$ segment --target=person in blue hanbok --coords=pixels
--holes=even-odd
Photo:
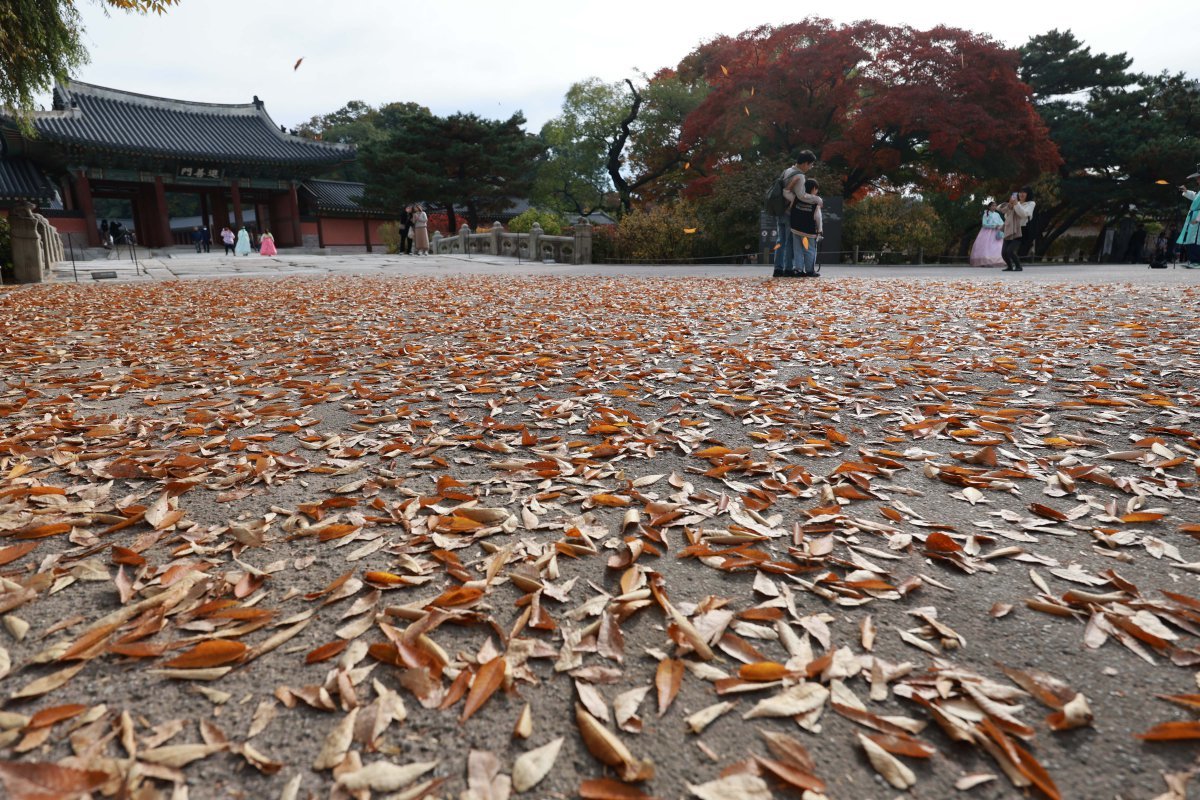
[[[250,254],[251,250],[249,235],[246,228],[243,225],[238,231],[235,249],[235,254],[247,256]]]
[[[982,217],[982,227],[974,242],[970,252],[970,265],[975,266],[992,266],[1005,264],[1001,254],[1003,243],[1003,236],[1004,219],[996,209],[998,204],[994,201],[988,203]]]
[[[1181,249],[1187,262],[1184,266],[1191,268],[1200,268],[1200,192],[1187,189],[1185,185],[1179,187],[1182,191],[1183,197],[1191,202],[1185,221],[1176,243]],[[1186,180],[1195,182],[1196,187],[1200,190],[1200,171],[1188,176]]]

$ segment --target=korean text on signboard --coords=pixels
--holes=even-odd
[[[221,170],[217,168],[194,166],[181,166],[178,170],[178,177],[206,179],[219,179],[223,176]]]

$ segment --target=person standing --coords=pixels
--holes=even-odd
[[[234,250],[236,255],[249,256],[251,249],[249,234],[245,226],[243,226],[238,230],[236,245]]]
[[[970,252],[970,266],[982,266],[987,267],[1004,264],[1001,254],[1004,236],[1003,230],[1004,224],[1004,219],[998,211],[996,201],[989,201],[982,216],[982,227],[974,242]]]
[[[203,235],[199,226],[195,226],[192,231],[190,237],[195,249],[196,254],[203,252]]]
[[[100,228],[100,237],[102,245],[109,250],[113,245],[112,238],[110,232],[110,226],[108,220],[105,219],[101,221]]]
[[[784,183],[784,198],[788,204],[783,214],[776,217],[777,229],[776,245],[773,264],[773,277],[787,277],[796,274],[793,238],[791,234],[790,217],[790,205],[795,199],[795,192],[790,188],[798,184],[802,186],[806,178],[804,174],[815,165],[816,155],[810,150],[801,150],[794,155],[794,163],[782,172],[779,179]]]
[[[220,234],[224,247],[224,254],[229,255],[235,252],[234,248],[235,244],[235,235],[231,229],[227,226],[224,226],[221,231]]]
[[[999,205],[997,209],[1004,217],[1003,231],[1004,239],[1001,251],[1001,256],[1006,266],[1003,271],[1022,271],[1019,252],[1023,236],[1023,229],[1033,214],[1036,204],[1032,197],[1032,189],[1027,186],[1011,194],[1009,201]]]
[[[1186,184],[1179,186],[1183,197],[1191,202],[1181,230],[1176,242],[1183,252],[1187,262],[1184,266],[1188,268],[1200,268],[1200,191],[1186,189]],[[1194,181],[1198,190],[1200,190],[1200,171],[1188,176],[1184,181]]]
[[[260,240],[259,249],[260,254],[264,256],[275,256],[277,252],[273,237],[270,231],[266,231],[262,236]]]
[[[398,218],[399,241],[398,254],[411,254],[412,248],[412,239],[411,235],[412,227],[412,205],[404,207],[401,211]]]
[[[413,208],[412,218],[413,232],[413,250],[418,255],[429,255],[428,215],[420,204],[415,204]]]
[[[796,276],[801,277],[819,277],[816,268],[816,256],[823,229],[823,223],[818,182],[812,179],[806,179],[801,193],[796,195],[790,211],[789,221],[790,233],[793,239],[793,251],[796,264]]]
[[[203,251],[206,254],[210,252],[212,238],[211,233],[207,226],[201,227]]]

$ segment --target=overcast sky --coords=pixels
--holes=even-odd
[[[245,103],[258,94],[277,123],[291,127],[357,99],[376,105],[396,101],[414,101],[441,115],[462,111],[500,120],[522,110],[532,132],[558,113],[569,85],[594,75],[610,82],[674,65],[699,44],[722,34],[734,35],[757,25],[797,22],[813,8],[841,23],[865,18],[924,29],[944,24],[986,34],[1013,48],[1050,29],[1070,29],[1095,52],[1127,52],[1139,72],[1181,71],[1200,78],[1200,52],[1193,32],[1182,29],[1200,21],[1200,14],[1177,0],[1145,0],[1132,4],[1047,0],[1015,4],[962,0],[930,0],[919,5],[879,0],[848,2],[800,3],[622,0],[582,3],[515,0],[505,3],[470,0],[419,4],[382,0],[186,0],[163,16],[138,17],[115,11],[106,17],[98,2],[80,2],[91,59],[74,77],[85,82],[163,97],[221,103]],[[798,9],[792,16],[777,10],[787,5]]]

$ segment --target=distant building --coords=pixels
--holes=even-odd
[[[37,136],[27,137],[13,119],[0,112],[0,216],[19,201],[32,201],[61,233],[70,232],[94,247],[101,243],[94,202],[97,197],[128,200],[132,209],[131,222],[140,243],[154,248],[186,243],[187,229],[170,218],[165,194],[180,192],[198,194],[200,215],[188,223],[208,226],[215,235],[225,224],[237,228],[252,221],[261,230],[271,230],[279,247],[320,246],[366,247],[381,244],[377,227],[390,215],[358,204],[364,186],[317,179],[321,175],[356,157],[352,146],[315,141],[287,133],[274,123],[257,97],[250,103],[229,105],[166,99],[72,81],[54,89],[53,111],[34,112],[32,124]]]

